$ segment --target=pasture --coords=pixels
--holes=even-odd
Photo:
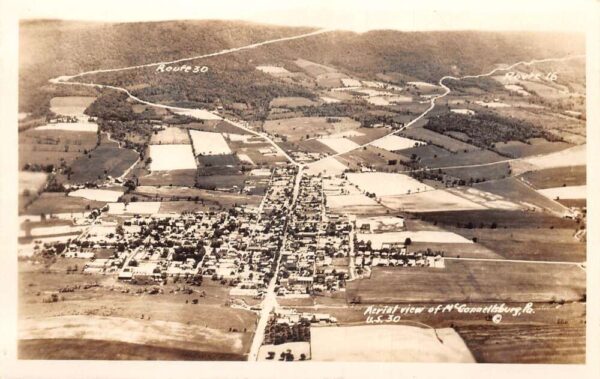
[[[265,131],[273,135],[277,135],[286,136],[289,141],[298,141],[307,137],[319,137],[357,129],[360,127],[360,123],[349,118],[345,117],[336,117],[337,122],[328,122],[326,117],[293,117],[293,118],[270,120],[265,121],[264,126]]]
[[[409,237],[411,241],[418,242],[426,242],[450,244],[454,243],[465,244],[473,243],[472,241],[461,236],[455,233],[444,231],[403,231],[399,232],[369,233],[358,233],[356,237],[358,241],[371,241],[371,246],[375,249],[381,249],[382,245],[386,243],[403,243]]]
[[[174,127],[166,127],[165,129],[154,132],[150,140],[150,145],[169,144],[189,144],[190,142],[187,130],[182,128]]]
[[[26,164],[41,164],[45,165],[52,164],[56,166],[60,165],[61,159],[69,164],[80,156],[94,148],[97,142],[97,136],[95,133],[83,132],[76,132],[57,130],[50,130],[40,131],[33,129],[19,133],[19,166],[22,167]]]
[[[474,362],[474,358],[462,339],[453,329],[449,328],[435,330],[420,327],[401,325],[363,325],[359,326],[329,327],[311,327],[311,349],[313,361],[370,362],[448,362],[463,363]],[[366,347],[364,341],[369,341]]]
[[[84,212],[89,209],[101,208],[107,203],[98,201],[90,200],[78,197],[70,197],[65,193],[49,193],[47,192],[42,194],[23,210],[24,214],[35,215],[43,214],[48,215],[66,213],[79,213]]]
[[[117,143],[110,141],[105,141],[86,156],[81,156],[71,164],[72,174],[70,180],[73,183],[81,183],[102,181],[108,176],[115,178],[119,177],[137,161],[139,155],[136,151],[119,147]]]
[[[150,170],[155,171],[186,170],[196,168],[196,160],[195,160],[191,145],[149,145],[149,155],[151,159]]]
[[[123,195],[124,191],[103,189],[87,188],[83,189],[78,189],[74,191],[69,192],[68,196],[73,197],[80,197],[85,199],[103,202],[115,202]]]
[[[98,130],[98,125],[95,123],[82,122],[70,123],[64,123],[60,122],[58,123],[51,123],[41,126],[35,128],[34,130],[41,131],[46,131],[55,130],[73,132],[83,132],[96,133]]]
[[[394,210],[417,213],[423,212],[442,211],[475,210],[480,209],[486,209],[481,205],[473,202],[465,198],[452,194],[451,192],[439,189],[406,195],[385,196],[381,198],[381,202],[384,206]]]
[[[538,190],[538,194],[539,193],[551,199],[559,200],[560,199],[587,199],[587,188],[586,184],[581,186],[571,186],[550,188]]]
[[[50,100],[50,110],[58,115],[67,116],[71,116],[82,117],[86,108],[94,102],[96,98],[95,97],[77,96],[67,96],[65,97],[55,97]]]
[[[422,127],[411,127],[399,133],[399,135],[409,138],[440,146],[449,151],[456,152],[466,150],[475,150],[479,149],[474,146],[450,137],[443,135]]]
[[[413,148],[420,145],[424,144],[423,142],[395,135],[390,135],[372,142],[372,145],[389,151],[395,151]]]
[[[195,155],[210,155],[231,154],[231,150],[225,139],[221,133],[206,132],[195,130],[190,130],[190,134]]]
[[[499,142],[495,143],[494,150],[501,154],[515,158],[537,155],[549,154],[563,150],[573,146],[574,145],[564,142],[550,142],[541,138],[530,139],[528,144],[520,141]]]
[[[325,145],[337,153],[341,154],[355,149],[360,146],[348,138],[342,137],[328,137],[324,138],[320,138],[316,140]]]
[[[586,184],[586,165],[581,165],[579,166],[570,166],[531,171],[527,172],[521,176],[521,179],[538,189],[550,188],[564,186],[580,186]]]
[[[377,197],[398,195],[403,194],[407,194],[431,190],[432,188],[414,179],[407,175],[391,173],[368,172],[366,173],[348,173],[347,177],[349,181],[357,186],[362,190],[367,192],[374,193]]]
[[[348,282],[347,293],[349,299],[358,297],[364,303],[434,302],[545,302],[553,300],[579,301],[585,292],[585,271],[575,265],[567,264],[555,264],[536,262],[532,263],[453,259],[445,258],[445,269],[422,267],[385,268],[381,267],[374,268],[370,278]]]

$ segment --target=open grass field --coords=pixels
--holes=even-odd
[[[329,148],[333,150],[337,153],[345,153],[355,149],[360,146],[353,141],[347,138],[343,137],[336,137],[338,138],[330,137],[320,138],[316,140],[325,145]]]
[[[509,163],[505,162],[482,166],[459,168],[446,168],[442,169],[443,173],[469,182],[470,179],[491,180],[502,179],[510,175],[511,171],[511,167]]]
[[[541,189],[565,186],[577,186],[586,184],[586,165],[581,165],[579,166],[571,166],[555,168],[552,168],[528,172],[522,175],[521,178],[537,189]]]
[[[345,117],[335,118],[341,121],[331,123],[324,117],[296,117],[292,118],[275,120],[267,120],[263,127],[269,134],[285,136],[291,141],[297,141],[307,137],[307,135],[311,137],[325,136],[350,130],[354,130],[360,128],[360,123],[349,118]]]
[[[105,141],[86,156],[81,156],[71,164],[72,172],[70,182],[75,183],[81,183],[102,181],[108,176],[119,177],[137,161],[139,155],[133,150],[120,148],[117,143],[110,141]]]
[[[411,127],[399,133],[399,135],[416,140],[443,147],[443,148],[453,152],[468,150],[478,150],[478,148],[474,146],[458,140],[421,127]]]
[[[581,364],[585,363],[586,349],[586,330],[585,325],[533,325],[529,324],[515,325],[502,325],[465,325],[457,327],[456,329],[474,356],[477,362],[494,363],[550,363],[557,364],[574,363]]]
[[[349,282],[347,288],[348,299],[359,298],[362,303],[385,303],[437,301],[444,302],[462,301],[469,302],[485,301],[496,302],[541,302],[555,300],[575,301],[581,299],[585,293],[585,272],[577,266],[568,264],[524,263],[493,261],[474,261],[446,259],[445,268],[374,268],[370,278]]]
[[[336,157],[337,159],[349,168],[353,170],[359,170],[363,167],[373,168],[379,171],[387,171],[394,172],[404,170],[404,166],[399,164],[403,157],[396,153],[372,146],[366,146]],[[390,161],[397,163],[394,165],[390,165]]]
[[[65,97],[55,97],[50,100],[50,110],[58,115],[69,116],[82,116],[86,108],[96,99],[95,97],[81,96],[67,96]]]
[[[155,171],[188,170],[196,168],[196,162],[191,145],[187,144],[183,145],[149,145],[149,155],[151,159],[150,170]]]
[[[36,200],[23,210],[23,213],[32,215],[47,214],[45,215],[64,213],[79,213],[84,212],[88,209],[100,208],[104,206],[106,202],[97,201],[86,199],[79,197],[69,197],[64,193],[42,193]]]
[[[19,193],[21,194],[25,191],[32,193],[34,193],[42,189],[46,181],[47,174],[43,172],[37,172],[19,171]]]
[[[454,154],[444,155],[436,157],[421,158],[420,163],[421,165],[434,168],[469,165],[473,165],[491,163],[507,159],[489,150],[470,150],[466,152],[460,151]]]
[[[19,133],[19,167],[23,167],[26,163],[35,164],[42,164],[46,165],[51,164],[58,166],[61,161],[61,157],[68,164],[96,146],[97,136],[95,133],[83,132],[75,132],[56,130],[39,131],[30,128],[29,130]]]
[[[124,191],[114,190],[100,189],[88,188],[84,188],[69,192],[69,196],[74,197],[80,197],[85,199],[98,201],[103,202],[115,202],[123,195]]]
[[[217,203],[222,205],[243,204],[259,204],[262,197],[260,196],[246,195],[200,189],[196,188],[182,187],[164,187],[138,186],[132,194],[138,197],[153,201],[157,199],[161,201],[166,200],[191,200],[195,201],[196,197],[202,203]]]
[[[390,151],[394,151],[403,150],[416,147],[424,143],[419,141],[395,135],[390,135],[373,142],[373,146],[381,148]]]
[[[310,99],[302,97],[277,97],[270,102],[269,106],[272,108],[278,108],[276,107],[285,108],[293,108],[305,106],[314,106],[318,104]]]
[[[529,144],[518,141],[500,142],[496,142],[494,149],[501,154],[515,158],[537,155],[548,154],[560,151],[574,146],[573,145],[565,142],[550,142],[544,139],[538,138],[529,139]]]
[[[195,130],[190,130],[190,134],[192,141],[194,153],[196,155],[208,155],[231,154],[231,150],[222,134],[220,133],[207,132]]]
[[[347,177],[349,181],[357,186],[362,190],[371,193],[375,193],[377,197],[406,194],[431,190],[432,188],[407,175],[391,173],[368,172],[366,173],[348,173]]]
[[[71,339],[21,339],[18,343],[18,359],[32,360],[142,360],[193,361],[238,361],[245,360],[245,356],[240,354],[211,352],[200,351],[181,348],[174,348],[116,341],[73,338]]]
[[[587,199],[587,185],[582,185],[580,186],[570,186],[550,188],[538,190],[538,194],[539,193],[551,199],[557,200],[564,199]]]
[[[413,241],[407,248],[407,251],[411,252],[415,251],[423,251],[430,249],[433,251],[439,251],[443,252],[445,257],[479,258],[494,259],[500,259],[503,257],[496,252],[480,243],[450,243],[428,242],[417,242]]]
[[[542,195],[516,178],[511,177],[509,178],[490,181],[483,183],[475,184],[474,188],[501,196],[506,199],[524,206],[528,208],[538,208],[561,215],[565,213],[566,209],[562,206]]]
[[[364,325],[360,326],[330,327],[311,327],[311,343],[312,361],[370,362],[474,362],[474,359],[461,337],[452,328],[439,329],[435,332],[431,329],[402,325]],[[368,347],[365,346],[365,341],[369,341]],[[441,344],[439,339],[444,340]]]
[[[96,123],[80,122],[74,123],[52,123],[41,126],[35,128],[36,131],[56,131],[77,132],[81,132],[96,133],[98,130],[98,126]]]
[[[382,205],[393,210],[418,213],[422,212],[443,211],[476,210],[486,208],[482,205],[478,204],[463,197],[454,194],[448,191],[439,189],[441,190],[431,190],[423,192],[404,195],[384,196],[381,200]]]
[[[196,169],[185,169],[183,170],[155,171],[148,174],[139,175],[139,184],[146,186],[167,186],[171,185],[176,186],[194,186],[197,172]]]
[[[470,244],[472,241],[452,232],[442,231],[402,231],[400,232],[368,233],[360,233],[356,234],[357,241],[370,241],[373,248],[376,249],[381,249],[383,243],[403,243],[408,238],[415,242],[428,242],[450,244],[456,243],[461,244]]]
[[[587,160],[586,155],[586,145],[582,145],[545,155],[526,158],[523,161],[536,167],[539,169],[585,165]]]
[[[194,287],[198,292],[187,295],[180,292],[170,293],[178,284],[169,284],[164,288],[164,294],[152,295],[135,295],[135,290],[142,287],[115,281],[115,276],[104,276],[77,274],[65,275],[65,268],[75,263],[81,267],[83,261],[75,259],[60,259],[46,271],[43,265],[33,265],[23,262],[19,265],[19,339],[89,339],[131,343],[171,349],[192,350],[210,355],[233,354],[238,357],[247,353],[255,325],[256,316],[251,312],[226,306],[229,288],[206,279],[201,287]],[[42,298],[66,285],[82,285],[81,289],[74,292],[61,294],[64,299],[54,303],[43,303]],[[83,284],[96,283],[100,286],[83,290]],[[193,298],[199,298],[199,304],[190,304]],[[205,297],[199,297],[199,291],[205,291]],[[132,293],[122,293],[123,289],[129,289]]]
[[[153,134],[150,140],[150,144],[156,145],[161,144],[189,144],[190,140],[188,135],[188,131],[185,129],[174,127],[166,127],[165,129],[157,131]]]

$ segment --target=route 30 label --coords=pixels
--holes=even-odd
[[[179,66],[174,66],[163,64],[159,64],[156,69],[156,73],[173,72],[196,73],[205,73],[210,69],[206,66],[191,66],[186,64]]]

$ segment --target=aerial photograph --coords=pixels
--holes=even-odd
[[[129,21],[32,18],[18,21],[18,149],[17,354],[19,360],[283,361],[586,364],[587,251],[586,154],[586,33],[574,31],[453,29],[417,30],[373,26],[363,31],[279,22],[208,18],[191,13],[184,19]]]

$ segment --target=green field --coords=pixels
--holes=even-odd
[[[87,155],[81,157],[74,161],[71,166],[73,173],[71,176],[70,181],[74,183],[81,183],[103,181],[107,176],[118,177],[124,174],[126,170],[132,166],[138,158],[138,154],[132,150],[120,148],[117,143],[110,141],[103,141],[103,143]]]
[[[86,199],[79,197],[72,197],[68,196],[64,193],[52,193],[46,192],[43,193],[27,207],[22,210],[23,213],[33,215],[44,214],[48,215],[62,213],[75,213],[84,212],[89,209],[101,208],[107,203]]]
[[[552,188],[556,187],[586,185],[586,166],[571,166],[569,167],[564,167],[552,168],[528,172],[522,175],[521,178],[529,183],[534,187],[538,189]]]

